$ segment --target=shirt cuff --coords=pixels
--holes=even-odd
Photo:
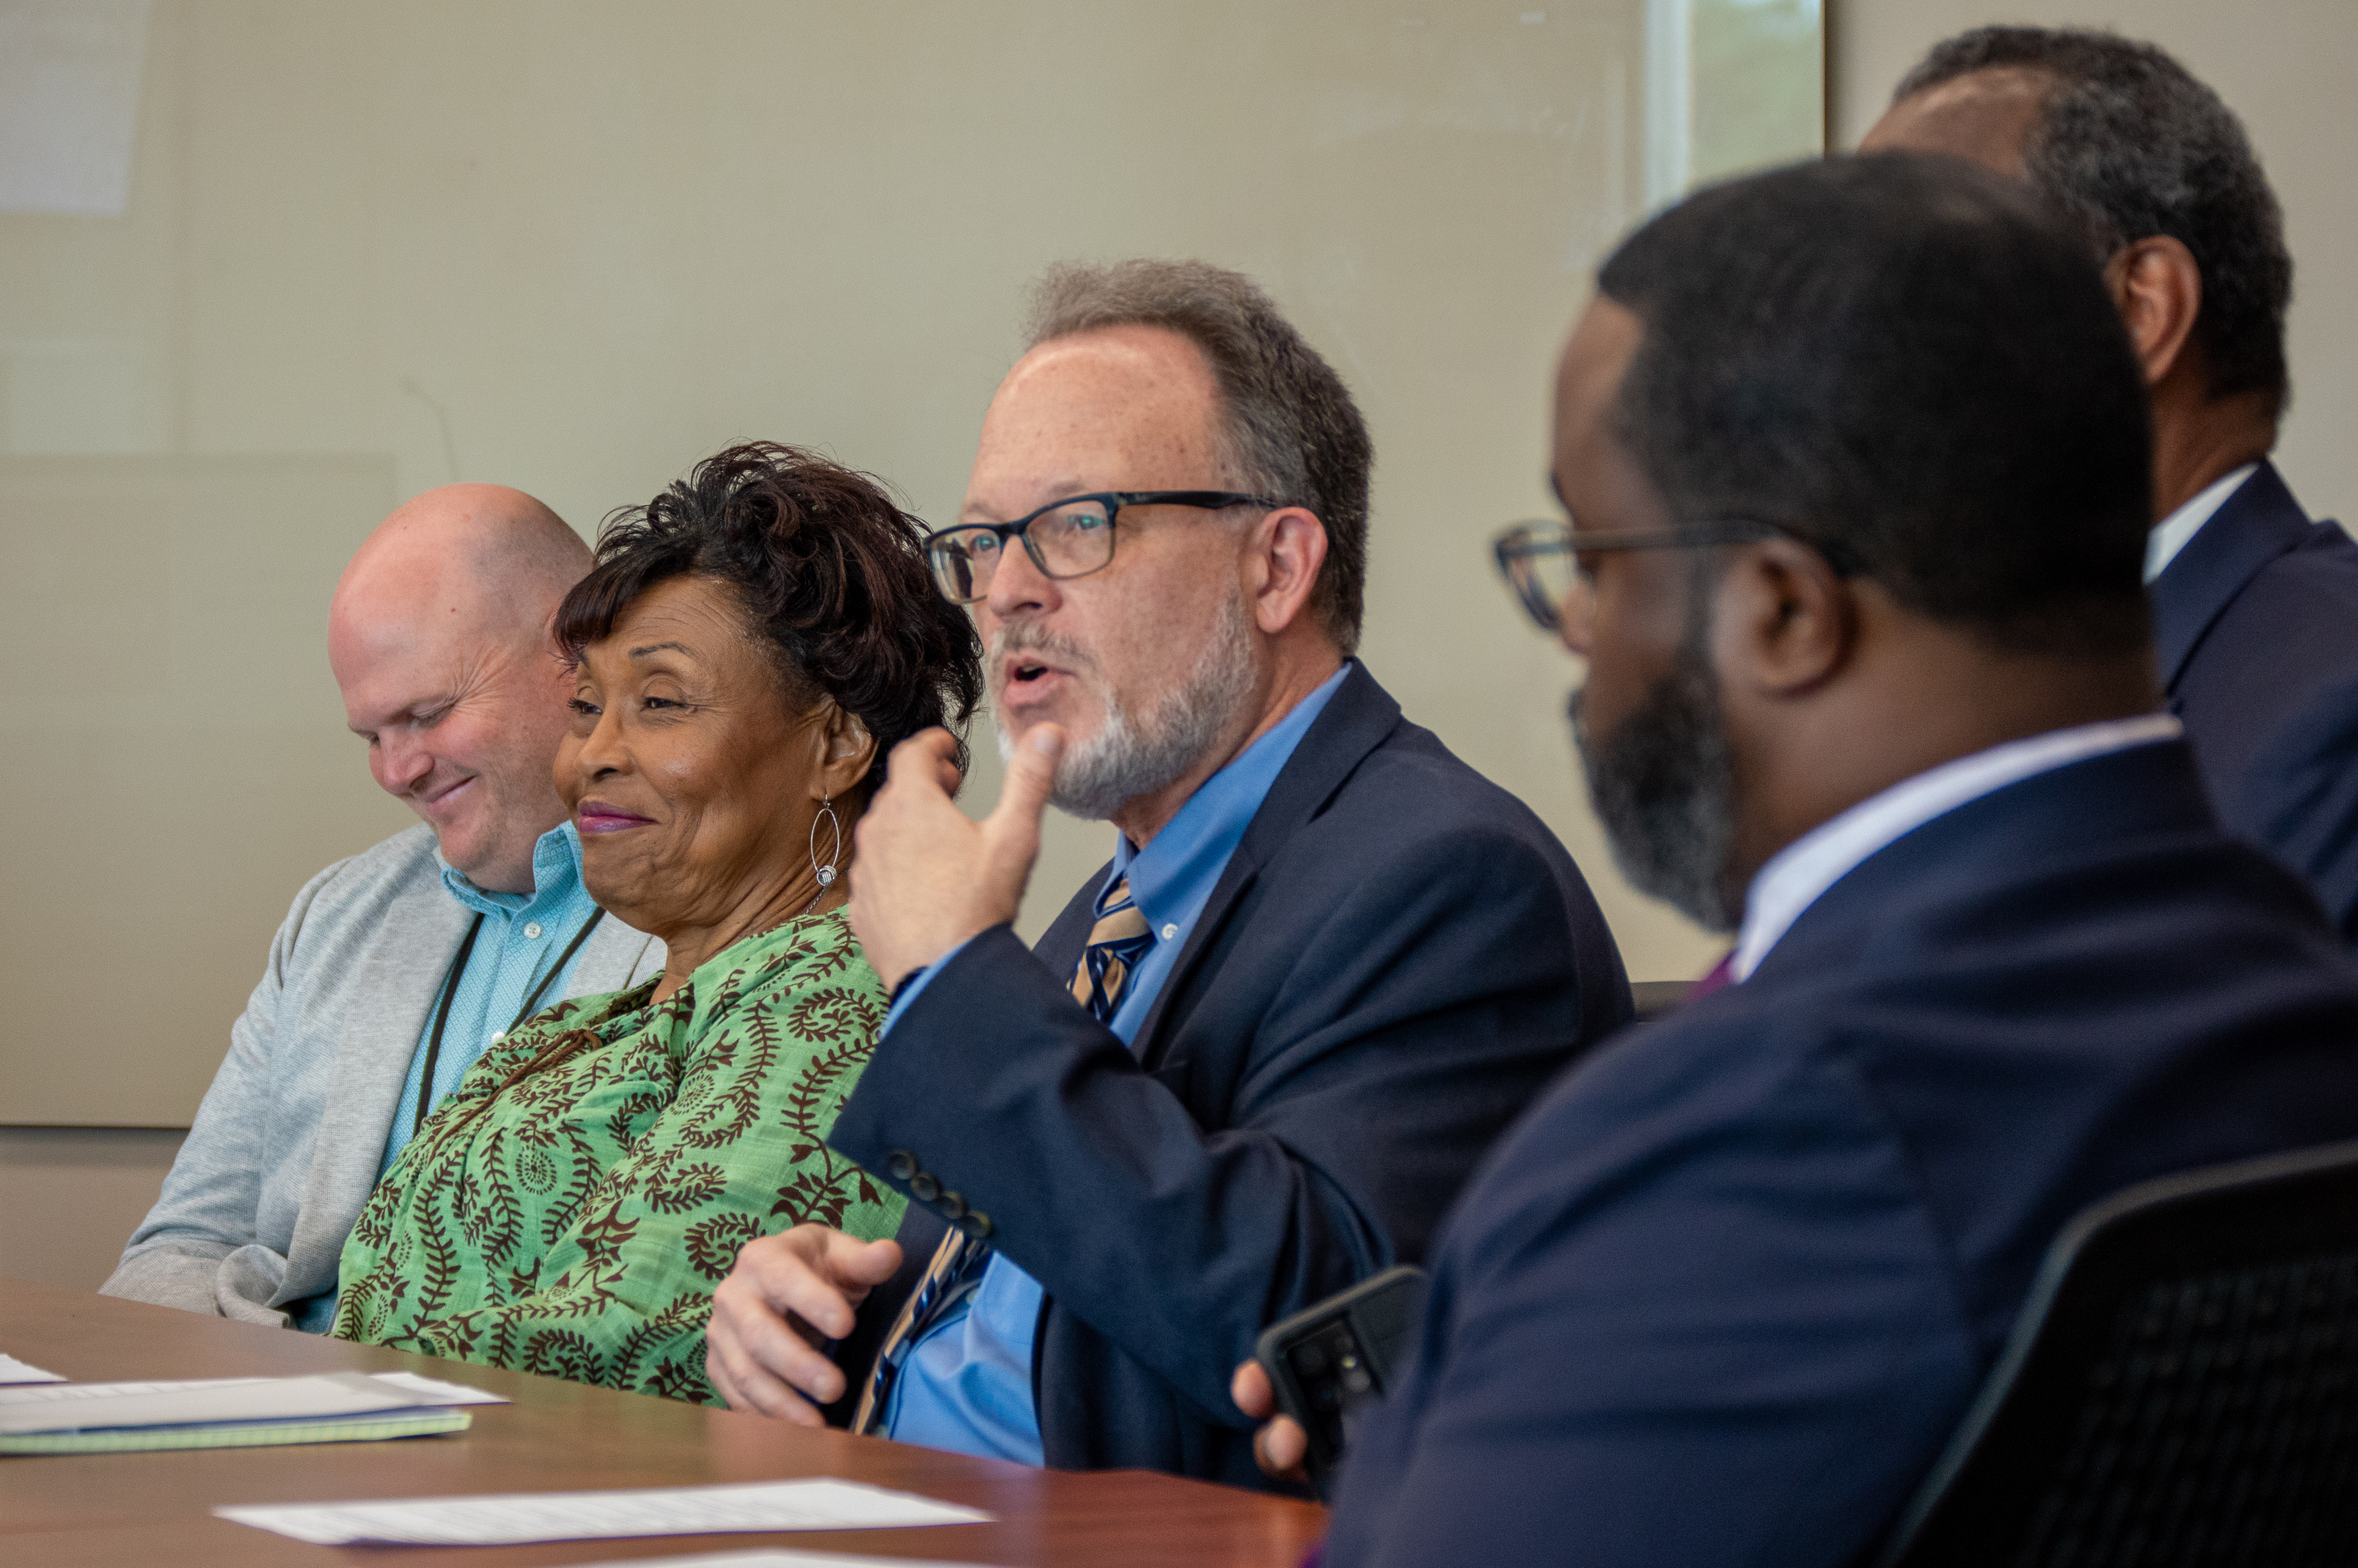
[[[898,1021],[941,969],[956,957],[973,938],[969,937],[945,954],[934,963],[913,971],[903,979],[893,993],[883,1025],[879,1033],[880,1040],[888,1035]]]

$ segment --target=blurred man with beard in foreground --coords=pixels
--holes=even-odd
[[[1501,1141],[1444,1224],[1414,1364],[1354,1439],[1336,1496],[1328,1568],[1500,1563],[1853,1564],[1872,1552],[1932,1463],[1998,1354],[2048,1242],[2074,1211],[2141,1179],[2358,1134],[2358,993],[2333,934],[2298,880],[2216,826],[2177,719],[2158,709],[2141,582],[2150,449],[2136,362],[2093,263],[2020,185],[1952,160],[1888,154],[1801,167],[1706,191],[1639,230],[1611,259],[1561,362],[1552,474],[1572,523],[1501,541],[1533,611],[1592,661],[1574,721],[1600,812],[1633,880],[1736,937],[1728,986],[1589,1056]],[[1260,1438],[1265,1465],[1298,1459],[1301,1431],[1278,1422]],[[1238,1403],[1264,1412],[1267,1383],[1239,1368]],[[1546,562],[1570,560],[1580,576],[1541,591]]]

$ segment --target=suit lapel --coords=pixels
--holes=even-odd
[[[1068,981],[1076,968],[1088,933],[1092,926],[1096,896],[1112,870],[1110,860],[1092,873],[1034,946],[1034,954],[1060,981]]]
[[[1135,1037],[1134,1049],[1141,1062],[1152,1068],[1161,1057],[1172,1002],[1235,903],[1256,881],[1260,870],[1300,827],[1316,815],[1368,754],[1396,730],[1401,719],[1399,705],[1355,659],[1347,676],[1279,773],[1184,942],[1180,957],[1155,998]],[[1078,959],[1077,941],[1066,968]]]
[[[2271,463],[2265,460],[2196,533],[2151,587],[2157,660],[2163,687],[2174,694],[2187,662],[2211,626],[2263,568],[2309,540],[2317,526],[2306,514]]]

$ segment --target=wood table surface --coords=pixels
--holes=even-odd
[[[426,1438],[234,1450],[0,1457],[0,1560],[13,1568],[88,1564],[259,1568],[277,1564],[555,1564],[680,1556],[771,1546],[992,1564],[1228,1564],[1293,1568],[1324,1529],[1324,1510],[1305,1503],[1142,1472],[1061,1473],[793,1426],[750,1415],[238,1323],[0,1278],[0,1351],[79,1382],[407,1369],[506,1396],[512,1405],[473,1407],[470,1431]],[[987,1509],[995,1523],[872,1530],[681,1536],[492,1548],[319,1547],[211,1517],[212,1506],[729,1483],[822,1476],[850,1478]]]

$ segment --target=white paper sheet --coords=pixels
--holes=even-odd
[[[0,1433],[15,1435],[58,1431],[84,1431],[251,1421],[353,1416],[435,1404],[434,1398],[360,1374],[324,1375],[229,1381],[216,1386],[136,1392],[114,1391],[92,1396],[0,1400]]]
[[[104,1397],[119,1394],[175,1392],[270,1382],[273,1379],[258,1378],[73,1383],[60,1380],[45,1386],[0,1387],[0,1407],[17,1402]],[[507,1399],[488,1392],[404,1371],[370,1374],[375,1379],[408,1392],[431,1396],[431,1403],[448,1406],[507,1403]]]
[[[807,1479],[693,1487],[475,1496],[319,1505],[222,1507],[211,1511],[219,1517],[317,1544],[494,1545],[556,1541],[784,1530],[876,1529],[990,1521],[991,1516],[975,1509],[846,1480]]]
[[[45,1384],[61,1383],[67,1380],[59,1375],[34,1367],[4,1354],[0,1354],[0,1385]]]
[[[763,1548],[738,1552],[611,1561],[597,1564],[581,1564],[578,1568],[986,1568],[978,1564],[931,1560],[913,1560],[772,1548]]]
[[[448,1406],[509,1403],[507,1399],[475,1389],[406,1371],[370,1373],[375,1379],[412,1392],[431,1396],[433,1404]]]

